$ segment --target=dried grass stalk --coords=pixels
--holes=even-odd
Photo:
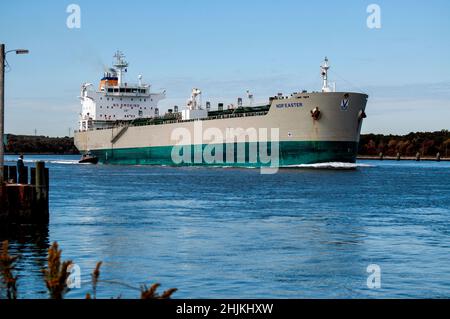
[[[67,280],[70,274],[67,271],[68,267],[72,264],[72,260],[61,262],[61,256],[62,250],[59,249],[57,242],[54,242],[48,250],[48,268],[43,270],[45,282],[50,295],[50,298],[55,299],[63,299],[65,294],[69,291],[67,284]]]
[[[166,291],[164,291],[162,295],[157,294],[157,290],[160,285],[159,283],[155,283],[149,288],[145,285],[144,284],[141,288],[141,299],[170,299],[173,293],[177,291],[177,289],[176,288],[172,288]]]
[[[5,288],[6,286],[6,299],[17,299],[17,276],[14,276],[15,266],[18,256],[9,256],[9,241],[2,241],[2,248],[0,254],[0,269],[1,281]]]

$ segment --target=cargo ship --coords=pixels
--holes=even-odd
[[[174,106],[163,114],[157,104],[166,97],[166,91],[154,92],[151,86],[142,82],[142,76],[138,76],[138,83],[131,84],[124,81],[124,75],[129,65],[122,53],[117,51],[113,67],[106,70],[97,90],[91,83],[83,83],[80,94],[81,108],[79,128],[75,133],[75,144],[80,152],[92,154],[103,164],[146,165],[197,165],[263,167],[270,166],[289,167],[297,165],[336,162],[355,163],[368,95],[354,92],[336,92],[335,85],[328,81],[329,62],[327,57],[320,66],[322,85],[321,91],[309,92],[303,90],[289,94],[278,93],[270,97],[263,103],[254,103],[253,94],[246,90],[243,98],[238,96],[235,104],[218,103],[213,107],[209,101],[202,103],[202,91],[197,88],[192,89],[191,96],[183,107]]]

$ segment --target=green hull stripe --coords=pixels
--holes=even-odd
[[[198,165],[225,166],[248,166],[253,167],[270,166],[271,148],[269,143],[262,143],[267,146],[267,150],[259,150],[256,143],[246,143],[203,145],[200,150],[200,145],[194,145],[175,148],[176,153],[186,160],[180,163],[172,161],[172,153],[175,146],[166,146],[135,148],[91,150],[92,153],[99,158],[99,162],[105,164],[132,165]],[[279,142],[279,166],[284,166],[319,163],[330,162],[343,162],[354,163],[356,158],[358,143],[354,142],[345,142],[304,141],[300,142]],[[215,162],[203,157],[205,153],[210,155],[216,159]],[[259,155],[255,157],[255,149],[260,153],[269,155],[260,157]],[[227,153],[231,155],[234,159],[226,161]],[[238,158],[237,154],[244,154],[243,149],[245,149],[245,156]]]

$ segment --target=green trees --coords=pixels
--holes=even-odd
[[[396,156],[398,152],[403,156],[415,156],[418,151],[423,156],[430,156],[434,157],[439,151],[442,156],[446,157],[449,155],[450,141],[450,132],[447,130],[440,130],[442,131],[430,132],[413,132],[403,136],[397,135],[389,135],[373,134],[361,135],[361,138],[359,148],[359,155],[377,155],[381,152],[387,156]]]
[[[381,152],[387,156],[396,156],[398,152],[402,156],[415,156],[418,151],[423,156],[430,156],[435,157],[438,152],[444,157],[450,156],[450,132],[447,130],[432,132],[413,132],[403,136],[399,135],[366,134],[361,136],[359,147],[359,155],[367,155],[378,156]],[[10,154],[80,154],[73,144],[73,138],[65,137],[25,136],[13,135],[8,135],[7,139],[6,152]]]
[[[28,154],[77,154],[79,153],[75,147],[73,142],[73,138],[65,137],[60,138],[58,137],[32,136],[12,135],[10,134],[7,136],[6,153],[13,154],[21,154],[19,153]]]

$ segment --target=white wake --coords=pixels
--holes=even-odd
[[[374,167],[374,165],[365,164],[357,163],[334,162],[333,162],[327,162],[327,163],[305,164],[296,165],[284,166],[287,168],[305,168],[324,169],[355,169],[361,167]]]

